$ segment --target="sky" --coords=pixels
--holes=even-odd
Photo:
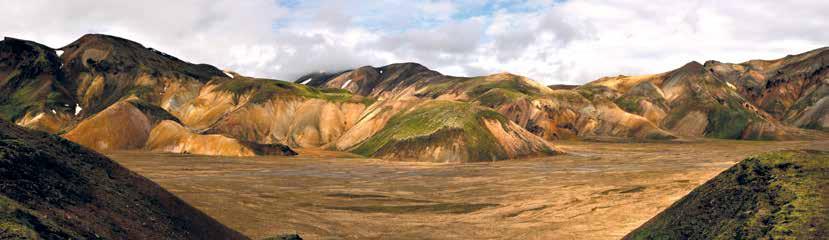
[[[829,0],[775,0],[729,1],[707,0],[670,1],[650,0],[499,0],[495,1],[475,0],[438,1],[426,0],[322,0],[310,1],[288,0],[160,0],[125,1],[76,0],[0,0],[0,35],[33,40],[55,48],[64,46],[87,33],[103,33],[127,38],[193,63],[205,63],[251,76],[290,80],[310,72],[344,70],[368,65],[379,66],[401,62],[416,62],[448,75],[475,76],[506,72],[523,75],[546,84],[580,84],[605,76],[649,74],[669,71],[691,61],[718,60],[724,62],[741,62],[753,59],[772,59],[829,46]]]

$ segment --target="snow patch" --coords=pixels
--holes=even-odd
[[[302,82],[301,84],[306,85],[311,81],[312,81],[313,78],[308,78],[308,79]]]
[[[55,52],[59,57],[63,55],[62,54],[65,52],[62,50],[55,50]]]
[[[342,88],[346,88],[352,81],[352,79],[348,79],[341,87]]]
[[[52,114],[56,114],[56,111],[53,109],[51,109]]]
[[[230,78],[234,78],[234,76],[226,71],[223,71],[224,74]]]
[[[75,115],[78,115],[82,110],[82,108],[78,105],[76,103],[75,111]]]
[[[379,73],[382,74],[383,74],[383,70],[379,70]]]
[[[35,122],[43,117],[44,117],[44,113],[42,112],[40,113],[30,120],[28,121],[31,122]]]

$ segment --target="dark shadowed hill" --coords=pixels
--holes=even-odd
[[[0,239],[248,239],[239,233],[224,226],[215,220],[189,205],[149,180],[126,169],[103,156],[57,136],[21,128],[5,121],[0,121]]]
[[[693,191],[689,194],[639,228],[627,235],[624,239],[826,239],[829,235],[829,187],[829,152],[807,151],[791,151],[766,154],[744,160]]]
[[[61,62],[55,50],[34,42],[10,38],[5,38],[0,44],[0,118],[10,121],[16,121],[22,125],[37,129],[54,132],[60,129],[68,119],[72,117],[76,105],[73,94],[65,87],[71,85],[63,76],[61,72]]]

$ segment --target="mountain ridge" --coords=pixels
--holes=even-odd
[[[273,145],[282,150],[257,151],[247,150],[229,152],[291,154],[284,147],[319,148],[360,153],[368,157],[403,160],[464,162],[496,160],[561,153],[550,141],[578,138],[618,138],[636,141],[661,141],[680,138],[706,137],[740,139],[792,139],[802,135],[801,127],[822,130],[829,120],[827,94],[825,49],[764,62],[748,61],[744,67],[713,62],[691,62],[675,70],[653,75],[605,77],[580,86],[547,87],[523,76],[504,73],[473,77],[447,76],[417,63],[399,63],[378,67],[367,66],[333,73],[309,73],[291,82],[230,74],[210,65],[190,63],[123,38],[97,34],[88,34],[62,48],[63,53],[49,64],[59,65],[59,71],[41,73],[48,78],[61,79],[60,84],[68,93],[62,109],[32,108],[14,115],[17,124],[42,128],[54,133],[69,133],[70,139],[96,139],[83,144],[104,151],[139,149],[159,151],[190,152],[184,149],[203,149],[219,138],[202,136],[211,135],[239,140],[240,145],[227,149]],[[466,106],[499,121],[503,128],[483,120],[462,121],[472,126],[457,128],[454,121],[436,121],[434,129],[468,129],[450,134],[433,135],[431,140],[458,146],[451,154],[428,144],[401,144],[417,137],[404,132],[419,128],[407,124],[420,124],[415,111],[451,105]],[[147,116],[168,115],[178,119],[179,128],[166,123],[165,129],[177,129],[178,135],[149,134],[160,122],[119,124],[135,117],[117,114],[106,117],[95,117],[124,101],[138,101],[157,110]],[[95,118],[100,122],[91,126],[122,126],[141,136],[135,144],[109,147],[110,143],[121,141],[118,136],[94,136],[93,131],[76,129]],[[500,144],[489,150],[468,141],[472,136],[499,136]],[[768,68],[761,73],[772,76],[758,96],[746,94],[756,90],[749,83],[767,79],[756,77],[761,66]],[[401,152],[420,153],[404,157],[374,151],[399,145]],[[774,105],[764,104],[778,98],[782,99],[786,112],[767,113]],[[33,64],[23,61],[23,65],[7,66],[5,72],[11,72]],[[378,134],[409,137],[378,139]],[[436,119],[451,116],[435,109]],[[60,96],[60,90],[48,90],[45,95]],[[766,94],[775,91],[792,92],[781,95]],[[494,150],[497,154],[470,154]],[[791,74],[777,74],[780,68]],[[234,141],[219,140],[225,145]]]

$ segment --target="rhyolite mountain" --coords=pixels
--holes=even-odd
[[[611,101],[626,111],[642,116],[662,128],[682,136],[701,136],[736,139],[777,139],[786,138],[787,132],[783,125],[767,113],[757,108],[747,99],[739,94],[732,84],[719,78],[701,64],[696,62],[691,62],[678,69],[666,73],[633,77],[623,76],[603,78],[575,89],[596,100]]]
[[[829,152],[810,150],[769,153],[746,159],[697,188],[643,225],[627,235],[624,239],[790,239],[825,239],[829,234],[829,190],[826,186],[829,182]]]
[[[705,68],[721,79],[734,85],[738,92],[758,108],[769,114],[776,119],[786,124],[797,127],[824,130],[829,129],[829,73],[829,48],[821,48],[815,50],[774,60],[754,60],[739,64],[732,64],[709,61],[704,64]]]
[[[491,109],[530,132],[547,140],[551,140],[581,136],[605,136],[642,139],[673,139],[674,135],[659,128],[645,118],[625,112],[610,102],[593,101],[574,91],[568,90],[553,90],[525,77],[506,73],[475,77],[464,77],[446,76],[415,63],[401,63],[378,68],[364,67],[316,80],[305,76],[297,80],[315,87],[332,88],[341,88],[363,96],[376,98],[379,105],[396,104],[403,102],[449,101],[469,103]],[[384,116],[372,115],[369,120]]]
[[[661,127],[678,135],[741,139],[781,139],[790,138],[798,132],[790,127],[825,130],[829,127],[829,63],[829,47],[815,50],[774,60],[754,60],[738,64],[708,61],[704,64],[693,62],[673,71],[654,75],[606,77],[575,88],[586,95],[610,100],[629,112],[643,116]]]
[[[21,125],[61,134],[68,139],[100,151],[111,151],[136,149],[197,154],[246,156],[266,154],[296,155],[289,147],[326,148],[358,152],[368,156],[407,160],[456,162],[493,160],[554,154],[558,151],[549,143],[488,108],[457,101],[426,103],[416,101],[380,102],[376,98],[355,94],[341,88],[318,88],[284,81],[254,78],[220,70],[208,65],[188,63],[158,51],[128,40],[107,35],[89,34],[60,49],[52,49],[39,44],[36,53],[51,57],[52,70],[42,74],[61,80],[55,89],[65,89],[68,100],[60,106],[71,106],[58,112],[68,115],[49,119],[49,128],[40,127],[45,116],[55,115],[50,106],[24,109],[4,117]],[[427,114],[449,111],[462,106],[470,115],[432,119],[430,124],[423,125],[419,122],[404,121],[376,136],[393,116],[398,114],[423,115],[414,110],[430,110]],[[8,67],[10,72],[33,64],[25,62]],[[32,79],[21,78],[24,83]]]
[[[21,127],[0,119],[0,239],[249,239],[240,233],[228,228],[175,196],[149,180],[121,166],[100,154],[58,136]]]
[[[667,73],[635,77],[622,76],[605,78],[580,86],[543,86],[528,78],[507,73],[475,77],[447,76],[416,63],[401,63],[378,67],[367,66],[334,73],[311,73],[292,82],[243,76],[204,64],[192,64],[126,39],[91,33],[60,49],[54,49],[32,42],[8,38],[0,43],[3,60],[0,71],[4,94],[0,99],[2,117],[24,126],[61,134],[71,140],[99,151],[111,151],[137,149],[197,154],[245,156],[268,154],[293,155],[291,148],[320,148],[358,153],[365,156],[402,160],[453,162],[482,161],[549,155],[561,152],[549,141],[576,138],[610,138],[636,140],[667,140],[684,137],[707,137],[741,139],[788,139],[800,132],[796,127],[826,130],[826,75],[822,51],[785,58],[772,64],[751,64],[692,63]]]

